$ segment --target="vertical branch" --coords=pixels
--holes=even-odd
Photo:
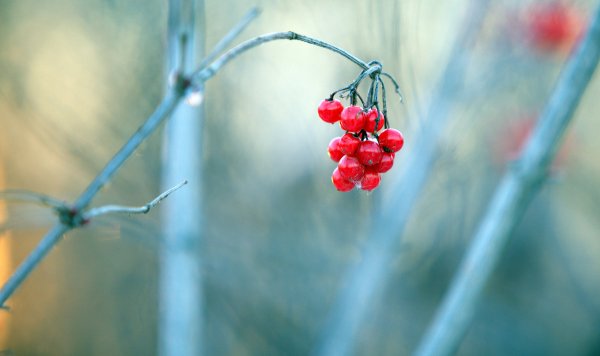
[[[202,229],[202,180],[201,175],[203,106],[180,105],[173,114],[166,128],[164,139],[164,156],[162,186],[168,188],[183,180],[190,181],[185,194],[175,195],[166,202],[163,210],[164,228],[164,241],[160,255],[160,299],[159,332],[159,354],[164,356],[195,355],[202,354],[202,337],[203,299],[199,247]],[[175,69],[185,75],[191,73],[202,54],[204,44],[203,19],[196,20],[196,14],[203,14],[204,10],[203,0],[169,0],[167,75]],[[195,85],[198,95],[202,96],[203,82]]]
[[[465,256],[452,284],[435,318],[416,353],[418,355],[446,355],[455,352],[467,331],[487,281],[511,232],[523,214],[528,204],[540,188],[547,174],[549,165],[552,161],[558,148],[559,143],[586,88],[596,68],[600,55],[600,5],[586,36],[581,44],[565,66],[551,97],[521,157],[502,180]]]
[[[383,287],[388,276],[388,267],[392,259],[398,251],[401,236],[412,211],[428,179],[439,148],[440,137],[450,121],[450,113],[453,103],[461,92],[462,81],[468,66],[469,54],[486,14],[489,0],[471,0],[469,9],[465,14],[466,18],[450,54],[448,62],[432,96],[431,104],[422,128],[415,137],[403,175],[383,198],[383,205],[375,211],[370,228],[371,236],[365,247],[362,262],[350,270],[325,326],[321,342],[318,346],[317,355],[351,355],[357,333],[365,318],[374,295]]]

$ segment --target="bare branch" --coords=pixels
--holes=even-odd
[[[221,56],[210,65],[195,72],[191,79],[193,83],[204,82],[212,77],[226,64],[243,53],[253,48],[265,43],[277,40],[296,40],[327,49],[339,54],[356,64],[363,69],[368,69],[370,65],[348,52],[340,48],[320,40],[289,31],[287,32],[277,32],[256,37],[246,41],[228,51]]]
[[[143,206],[136,207],[116,205],[107,205],[91,209],[86,212],[82,214],[84,219],[87,220],[98,216],[103,215],[114,213],[137,214],[145,214],[147,213],[164,199],[168,197],[172,193],[188,183],[187,180],[180,183],[166,191],[162,193],[150,202]]]
[[[19,266],[0,290],[0,306],[3,306],[6,301],[29,274],[39,263],[64,234],[72,228],[70,226],[63,224],[57,224],[49,231],[35,248]]]
[[[594,19],[585,38],[565,67],[540,120],[517,163],[504,177],[494,196],[484,219],[478,229],[455,277],[429,329],[425,335],[416,353],[421,356],[432,355],[447,355],[455,352],[468,329],[485,285],[494,268],[502,250],[511,232],[522,216],[528,204],[541,187],[565,130],[597,66],[600,55],[600,5],[596,11]]]
[[[250,10],[242,20],[237,24],[216,44],[208,55],[202,60],[198,66],[199,70],[193,73],[190,77],[194,77],[199,71],[205,67],[217,57],[219,53],[220,53],[235,40],[248,25],[260,14],[260,8],[255,7]]]
[[[148,119],[144,123],[130,138],[124,145],[107,164],[103,169],[94,179],[87,188],[77,200],[74,205],[75,210],[80,210],[85,208],[91,201],[102,187],[123,164],[135,150],[167,117],[169,117],[179,103],[183,95],[183,92],[172,90],[167,93],[163,100]]]

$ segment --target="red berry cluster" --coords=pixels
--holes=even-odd
[[[332,173],[332,182],[338,191],[347,192],[357,187],[363,190],[370,191],[374,189],[380,184],[381,174],[390,170],[393,165],[395,153],[401,149],[404,143],[402,132],[392,128],[387,128],[381,131],[387,124],[384,114],[379,112],[375,106],[370,108],[353,105],[345,107],[340,101],[330,98],[322,101],[318,108],[318,115],[324,121],[332,124],[339,121],[342,129],[347,132],[342,136],[332,139],[328,147],[329,156],[334,161],[339,163]]]

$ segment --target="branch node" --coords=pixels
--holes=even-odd
[[[55,210],[58,214],[60,222],[65,225],[71,228],[82,226],[88,223],[90,219],[88,219],[82,215],[81,211],[73,206],[63,206],[55,208]]]

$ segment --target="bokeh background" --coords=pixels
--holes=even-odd
[[[207,83],[203,161],[205,233],[202,239],[206,354],[213,355],[306,355],[315,347],[345,275],[359,262],[370,237],[369,223],[372,210],[404,171],[406,157],[420,154],[411,149],[411,137],[422,128],[456,36],[469,14],[468,0],[345,1],[205,0],[206,42],[210,48],[255,4],[264,11],[239,40],[269,32],[291,30],[328,41],[366,60],[377,59],[400,81],[405,104],[389,93],[389,123],[405,133],[406,146],[376,192],[337,193],[329,181],[334,164],[327,156],[327,143],[342,131],[319,120],[315,112],[319,102],[333,91],[350,83],[359,73],[357,66],[330,52],[295,41],[269,43],[239,57]],[[370,302],[371,307],[354,348],[358,355],[407,355],[415,348],[449,282],[497,184],[544,105],[560,71],[598,1],[501,1],[492,2],[468,52],[469,60],[459,95],[455,93],[450,118],[427,186],[415,205],[384,289]],[[0,188],[28,189],[72,201],[159,102],[165,86],[166,1],[62,0],[0,2]],[[596,74],[583,98],[548,183],[534,200],[511,239],[488,286],[474,323],[457,353],[464,355],[591,355],[600,353],[600,216],[599,106],[600,83]],[[158,253],[161,239],[159,207],[146,216],[101,217],[84,228],[69,233],[9,301],[11,313],[0,311],[0,353],[23,355],[149,355],[157,353]],[[47,208],[0,200],[0,278],[3,282],[57,218]],[[136,153],[93,202],[141,205],[160,193],[161,132],[155,133]]]

